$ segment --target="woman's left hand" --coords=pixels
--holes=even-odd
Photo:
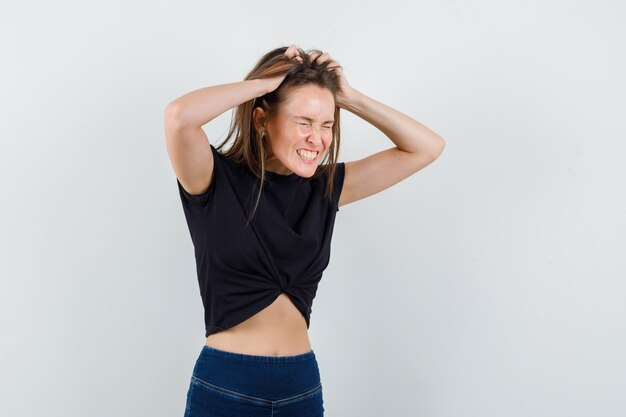
[[[325,52],[321,54],[315,51],[308,54],[312,57],[317,56],[312,60],[318,64],[320,64],[329,61],[328,70],[332,70],[338,75],[339,81],[340,91],[337,92],[336,99],[336,105],[341,108],[346,108],[344,107],[352,101],[353,88],[348,84],[347,79],[343,72],[343,68],[337,61],[332,58],[328,52]]]

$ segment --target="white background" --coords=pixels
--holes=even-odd
[[[312,308],[310,339],[320,365],[327,416],[529,417],[626,416],[626,263],[625,72],[625,6],[619,1],[437,1],[212,2],[208,1],[6,2],[0,6],[0,130],[0,256],[0,416],[182,416],[193,364],[204,342],[203,312],[196,277],[193,249],[164,141],[163,110],[170,101],[196,88],[241,80],[262,55],[273,48],[290,45],[327,51],[340,63],[351,86],[425,124],[446,139],[445,152],[433,164],[390,189],[339,208],[330,260]],[[343,111],[341,161],[352,161],[394,145],[381,132],[353,114]],[[204,127],[212,144],[224,139],[232,114],[230,110]]]

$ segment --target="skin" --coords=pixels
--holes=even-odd
[[[304,85],[292,89],[286,102],[282,104],[276,117],[268,120],[266,114],[260,107],[256,108],[253,115],[257,130],[264,131],[268,139],[270,157],[266,160],[266,170],[285,175],[295,172],[302,177],[311,177],[315,172],[317,166],[332,142],[332,127],[334,120],[335,101],[331,92],[327,89],[314,85]],[[296,151],[303,148],[309,150],[318,151],[317,157],[310,163],[303,161]],[[304,117],[312,119],[307,121]]]
[[[255,109],[253,115],[255,125],[258,131],[264,130],[270,147],[270,155],[266,161],[266,170],[287,176],[293,172],[302,177],[311,177],[315,172],[317,166],[332,142],[332,126],[335,107],[335,99],[330,91],[314,85],[304,85],[292,89],[287,101],[280,106],[277,116],[273,119],[268,119],[266,113],[260,108]],[[226,330],[209,335],[206,340],[206,345],[223,350],[253,355],[274,356],[289,356],[309,352],[311,348],[305,319],[286,294],[282,292],[271,305],[238,325]],[[315,160],[310,163],[303,161],[296,151],[302,148],[319,151]],[[312,119],[306,121],[302,116]]]
[[[329,62],[329,70],[338,74],[340,87],[335,96],[335,103],[331,102],[331,94],[314,86],[302,86],[303,90],[293,89],[289,100],[274,120],[266,120],[263,110],[255,109],[254,122],[257,129],[266,129],[271,154],[266,169],[282,174],[294,172],[303,177],[311,176],[315,169],[299,160],[295,150],[303,146],[326,152],[331,142],[322,129],[322,123],[332,118],[335,105],[350,112],[375,127],[392,141],[394,146],[357,160],[345,162],[345,175],[338,206],[352,203],[371,196],[389,188],[426,167],[439,157],[445,146],[444,139],[426,126],[393,108],[362,93],[348,84],[341,66],[327,53],[311,52],[317,63]],[[213,157],[202,126],[234,106],[277,89],[284,80],[283,76],[250,80],[207,87],[190,92],[168,104],[165,115],[165,124],[167,147],[176,175],[189,194],[200,194],[207,190],[212,180]],[[268,356],[287,356],[308,352],[310,348],[305,319],[286,294],[280,294],[272,305],[235,327],[208,336],[207,345],[229,351]],[[297,111],[313,118],[310,127],[296,124],[288,115]],[[288,57],[303,62],[296,48],[291,45],[284,54]]]
[[[333,60],[333,69],[340,78],[340,90],[334,99],[329,91],[311,85],[294,88],[275,119],[269,121],[261,108],[255,109],[253,116],[256,130],[264,129],[269,141],[270,156],[267,160],[266,170],[285,175],[294,172],[303,177],[309,177],[314,174],[316,167],[331,143],[330,131],[323,129],[325,121],[332,120],[335,106],[348,110],[379,129],[393,142],[395,146],[358,160],[346,162],[343,187],[338,205],[341,206],[373,195],[390,187],[422,169],[437,159],[445,145],[443,138],[422,124],[402,113],[365,95],[349,86],[341,67]],[[207,345],[224,350],[254,355],[273,356],[287,356],[305,353],[311,350],[305,319],[286,294],[282,292],[271,305],[237,326],[211,335],[207,339]],[[320,150],[316,162],[310,165],[301,160],[295,151],[300,148]],[[284,80],[282,76],[262,81],[266,84],[265,92],[273,91]],[[284,53],[291,58],[301,60],[293,46]],[[328,53],[324,53],[315,58],[320,63],[332,59]],[[307,120],[294,119],[294,115],[307,116],[313,120],[307,125]]]

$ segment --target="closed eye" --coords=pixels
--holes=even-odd
[[[332,125],[330,126],[323,126],[324,129],[332,129]],[[310,124],[306,123],[299,123],[297,124],[307,126]]]

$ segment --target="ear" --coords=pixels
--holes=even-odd
[[[263,126],[265,122],[266,116],[266,112],[260,107],[256,107],[253,111],[253,121],[256,131],[260,131],[264,129]]]

